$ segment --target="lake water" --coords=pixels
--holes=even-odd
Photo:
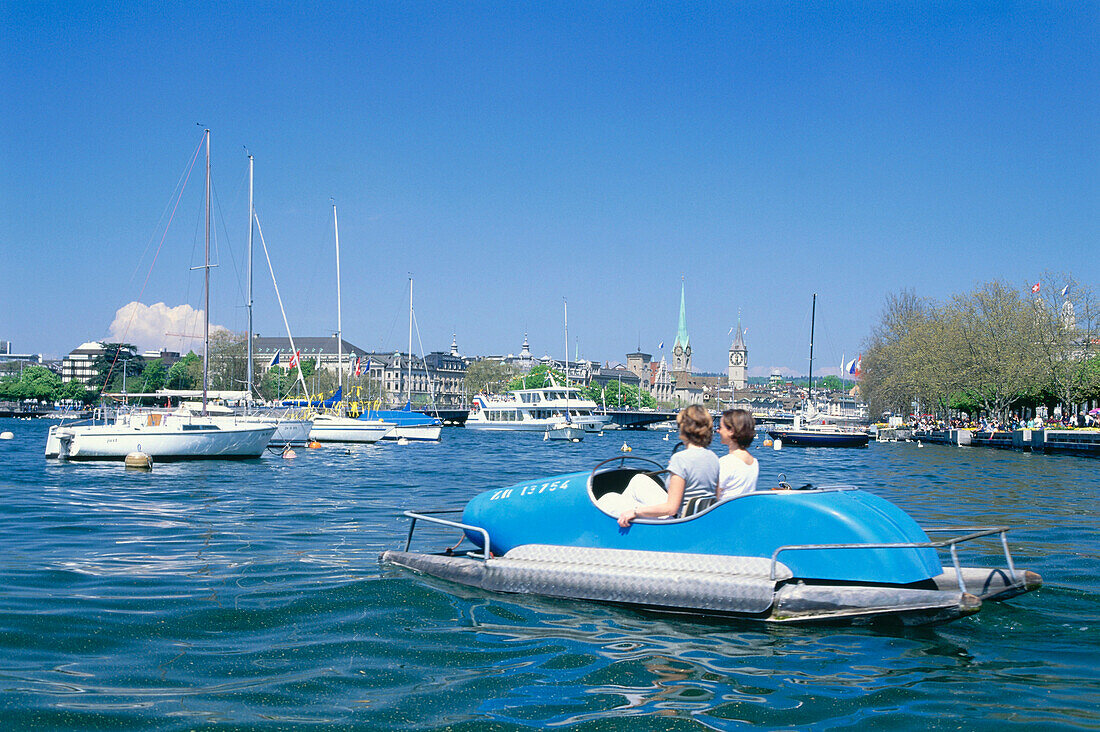
[[[752,449],[762,462],[761,485],[784,473],[792,483],[854,483],[898,503],[924,525],[1007,524],[1016,565],[1043,574],[1043,589],[1002,603],[987,603],[979,615],[926,628],[770,627],[749,623],[677,620],[596,604],[488,594],[379,567],[379,552],[402,547],[408,526],[404,509],[458,507],[480,490],[593,466],[628,441],[634,454],[666,462],[673,444],[654,432],[608,432],[577,444],[545,443],[538,434],[490,435],[446,427],[441,443],[299,449],[298,459],[158,464],[151,473],[126,471],[120,463],[68,464],[42,458],[47,421],[0,420],[16,439],[0,442],[0,729],[516,729],[542,727],[622,729],[624,717],[636,729],[833,729],[875,727],[898,729],[1100,729],[1100,567],[1097,460],[912,444],[872,444],[868,449]],[[995,562],[999,545],[989,542],[978,553]]]

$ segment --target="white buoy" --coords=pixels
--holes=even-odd
[[[772,449],[777,451],[782,449],[783,444],[781,439],[777,438],[773,441]]]
[[[127,454],[124,461],[125,467],[135,469],[148,470],[152,470],[152,457],[143,452],[136,451]]]
[[[297,454],[292,448],[290,444],[288,443],[282,452],[283,459],[296,458]]]
[[[409,441],[406,437],[402,437],[397,440],[397,444],[400,445],[409,445]]]
[[[664,440],[662,441],[669,441],[669,436],[667,432],[662,439]]]
[[[5,431],[0,434],[0,440],[10,440],[14,438],[13,432],[9,431]]]
[[[544,441],[550,440],[549,439],[549,431],[548,431],[544,433]]]

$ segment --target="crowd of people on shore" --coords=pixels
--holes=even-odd
[[[929,415],[922,416],[914,425],[917,430],[932,430],[965,429],[982,432],[1012,431],[1022,429],[1053,429],[1100,428],[1100,414],[1082,412],[1075,415],[1054,416],[1046,418],[1037,415],[1029,419],[1016,415],[1012,415],[1006,419],[989,419],[983,416],[976,419],[965,418],[937,419]]]

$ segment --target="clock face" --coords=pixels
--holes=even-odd
[[[683,353],[682,347],[678,346],[676,346],[674,350],[675,355],[679,356]]]
[[[736,352],[731,355],[731,362],[735,365],[740,365],[743,361],[743,357],[740,352]]]
[[[689,356],[690,356],[691,352],[691,348],[689,345],[685,350],[685,354]]]

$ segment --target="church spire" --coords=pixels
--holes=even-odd
[[[674,345],[679,345],[685,349],[689,346],[689,338],[686,325],[686,314],[685,299],[684,282],[682,276],[681,287],[681,298],[678,329],[676,339]]]

